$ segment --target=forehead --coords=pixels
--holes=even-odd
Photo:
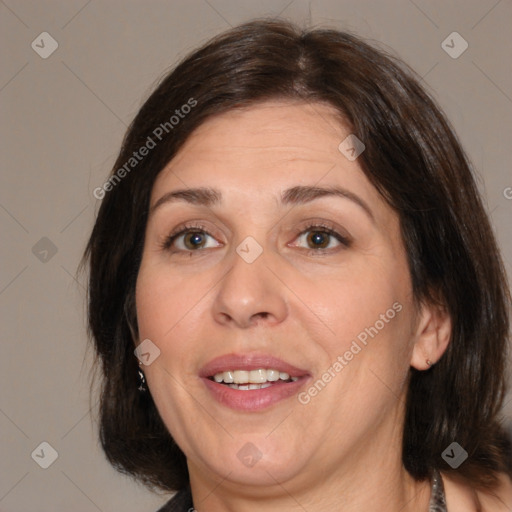
[[[333,107],[325,104],[314,103],[294,102],[289,100],[267,102],[239,109],[234,109],[210,118],[196,129],[187,142],[185,146],[195,145],[196,139],[200,137],[202,143],[214,143],[207,149],[214,150],[216,145],[220,144],[219,150],[223,147],[238,148],[251,148],[255,150],[285,148],[312,152],[323,151],[331,140],[337,141],[347,130],[341,123],[340,115]],[[319,139],[325,139],[325,144],[318,146]],[[312,131],[316,132],[315,137],[311,139]]]
[[[236,197],[240,200],[277,198],[278,192],[296,185],[341,186],[369,201],[381,216],[388,217],[390,210],[380,195],[363,173],[357,161],[350,161],[339,149],[340,143],[350,135],[350,131],[342,122],[339,113],[331,106],[318,103],[301,103],[286,101],[272,101],[242,109],[232,110],[211,118],[197,128],[190,136],[177,154],[160,173],[153,188],[152,205],[163,194],[173,189],[203,186],[210,186],[222,189],[224,197]]]

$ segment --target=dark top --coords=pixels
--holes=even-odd
[[[169,501],[156,512],[195,512],[193,505],[191,494],[190,487],[188,487],[178,492],[170,501]]]

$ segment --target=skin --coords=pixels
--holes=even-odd
[[[278,101],[216,116],[199,127],[158,177],[151,192],[151,208],[165,193],[182,188],[211,186],[222,192],[222,203],[206,206],[179,201],[163,203],[149,215],[142,261],[137,281],[136,300],[140,340],[148,338],[160,349],[160,356],[144,370],[150,391],[165,424],[187,457],[195,508],[200,512],[256,510],[261,511],[428,511],[430,482],[414,483],[401,464],[401,446],[405,396],[410,366],[426,371],[428,358],[435,364],[449,343],[451,324],[447,313],[428,305],[414,305],[411,281],[397,216],[363,174],[357,160],[349,161],[337,148],[349,133],[329,106]],[[403,307],[308,404],[301,404],[295,395],[258,412],[236,411],[215,401],[197,373],[213,358],[230,353],[264,352],[308,371],[311,377],[301,390],[307,390],[351,345],[356,336],[377,321],[396,302]],[[346,198],[324,197],[296,206],[280,204],[281,191],[298,185],[339,186],[360,198],[370,208],[372,219],[361,206]],[[182,235],[167,249],[161,248],[169,234],[185,222],[199,221],[204,228],[199,250]],[[323,253],[308,236],[322,230],[304,231],[308,220],[324,222],[352,241],[347,246],[326,234]],[[255,239],[264,252],[250,265],[235,250],[248,235]],[[242,464],[236,454],[248,442],[255,446],[262,457],[252,468]],[[456,484],[448,484],[451,505],[457,507]]]
[[[512,480],[504,474],[500,474],[498,487],[492,491],[478,491],[471,487],[456,481],[450,475],[443,475],[448,512],[464,512],[468,511],[475,512],[512,512]]]

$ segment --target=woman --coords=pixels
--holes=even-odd
[[[510,511],[512,506],[511,448],[498,417],[504,396],[509,297],[496,243],[464,153],[442,114],[406,66],[350,34],[329,30],[304,31],[279,20],[247,23],[216,38],[184,60],[161,83],[132,121],[110,179],[94,193],[103,200],[86,252],[90,267],[89,327],[102,366],[101,443],[112,465],[150,485],[178,493],[161,511],[293,510],[322,511]]]

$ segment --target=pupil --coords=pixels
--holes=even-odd
[[[318,247],[318,246],[323,247],[326,245],[326,241],[327,237],[325,233],[317,232],[312,234],[310,238],[313,243]]]
[[[196,248],[200,246],[202,242],[202,234],[200,233],[191,233],[189,237],[188,238],[188,242],[191,244],[192,248]]]

